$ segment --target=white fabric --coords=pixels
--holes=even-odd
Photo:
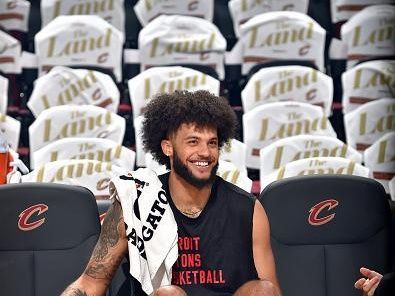
[[[6,114],[8,105],[8,91],[9,83],[7,78],[0,75],[0,114]]]
[[[389,190],[391,199],[394,201],[395,201],[395,177],[393,177],[389,182],[388,187],[389,185]]]
[[[69,16],[59,16],[53,20],[36,34],[34,39],[36,53],[39,58],[39,75],[47,73],[52,67],[57,65],[74,66],[92,66],[109,69],[113,72],[118,82],[122,80],[122,72],[121,65],[122,61],[124,34],[120,31],[98,16],[94,15],[73,15]]]
[[[395,6],[389,5],[375,5],[367,7],[348,20],[341,28],[341,39],[347,43],[347,68],[354,66],[357,62],[370,59],[388,56],[393,56],[395,51],[395,37],[393,25],[395,21]]]
[[[157,175],[160,175],[165,173],[169,171],[166,167],[165,165],[162,165],[154,159],[151,153],[147,152],[146,154],[145,152],[145,162],[146,168],[153,170]]]
[[[0,70],[4,73],[14,74],[18,74],[22,72],[21,63],[21,56],[22,54],[21,45],[19,41],[10,35],[1,30],[0,31]]]
[[[222,160],[219,160],[219,164],[218,168],[217,175],[221,177],[225,180],[231,183],[248,192],[251,192],[252,188],[252,181],[249,177],[248,179],[247,171],[246,169],[242,170],[234,164],[230,162]]]
[[[336,137],[336,133],[328,120],[325,116],[321,107],[311,105],[306,103],[294,102],[277,102],[275,103],[270,103],[258,106],[243,115],[243,141],[247,146],[247,152],[246,165],[250,168],[259,169],[259,153],[260,149],[265,147],[275,141],[282,138],[303,134],[322,135]]]
[[[178,0],[168,0],[164,1],[152,0],[139,0],[135,6],[134,5],[134,10],[138,19],[143,26],[145,26],[151,21],[159,15],[185,15],[203,18],[211,22],[212,22],[213,18],[214,8],[214,0],[196,0],[192,1]]]
[[[41,12],[42,28],[59,15],[95,15],[99,16],[119,30],[124,32],[125,22],[125,15],[124,0],[97,0],[93,1],[69,0],[41,0],[40,4]]]
[[[362,155],[354,149],[348,146],[337,138],[324,136],[312,135],[299,135],[281,139],[274,142],[260,150],[260,174],[262,179],[269,174],[290,162],[305,158],[316,157],[343,157],[354,161],[357,163],[362,163]]]
[[[225,64],[228,65],[233,65],[240,66],[242,63],[242,44],[241,42],[237,42],[232,48],[231,50],[226,52],[225,55]]]
[[[395,61],[389,60],[378,60],[374,61],[370,61],[362,63],[348,70],[342,74],[342,82],[343,96],[342,100],[343,108],[343,112],[347,113],[354,110],[361,105],[367,102],[385,97],[395,97]]]
[[[333,82],[331,77],[321,72],[309,67],[301,66],[275,66],[261,69],[251,77],[241,94],[244,112],[247,112],[259,105],[271,102],[284,101],[297,101],[317,105],[323,107],[324,112],[327,117],[331,115],[331,110],[333,98]]]
[[[394,0],[331,0],[331,9],[332,23],[336,23],[347,20],[367,6],[381,4],[394,4],[395,2]]]
[[[347,58],[347,44],[343,41],[337,38],[332,38],[329,47],[329,58],[333,60],[346,60]]]
[[[371,176],[378,181],[383,185],[387,193],[389,193],[389,182],[395,175],[395,131],[392,131],[385,134],[372,145],[364,151],[364,162],[365,166],[369,168],[371,172]]]
[[[212,67],[218,73],[220,80],[224,79],[224,55],[226,48],[226,41],[217,27],[212,23],[204,19],[188,16],[170,15],[172,16],[161,15],[152,21],[140,31],[138,41],[138,46],[140,54],[141,70],[142,71],[153,66],[157,66],[173,64],[197,64]]]
[[[124,118],[103,108],[90,105],[64,105],[53,107],[42,112],[30,126],[29,129],[30,153],[33,153],[46,145],[60,139],[72,137],[97,138],[103,138],[112,140],[119,144],[123,141],[126,123]]]
[[[135,119],[142,114],[147,104],[153,96],[159,93],[172,93],[176,90],[187,90],[191,91],[200,90],[206,90],[218,96],[219,92],[220,82],[211,76],[189,68],[178,66],[173,66],[169,67],[154,67],[146,70],[128,81],[128,87],[133,108],[133,115]]]
[[[96,199],[109,199],[108,187],[110,180],[114,177],[127,173],[127,170],[116,166],[109,163],[92,160],[81,159],[79,160],[75,159],[73,160],[61,160],[50,162],[38,167],[27,175],[22,176],[22,182],[33,182],[54,183],[76,185],[86,187],[95,195]]]
[[[246,159],[247,149],[246,144],[236,139],[231,139],[231,140],[225,143],[220,152],[220,157],[219,155],[220,160],[222,160],[227,161],[232,163],[240,170],[245,170],[246,168]]]
[[[113,165],[124,168],[130,171],[134,169],[135,156],[135,152],[109,139],[93,138],[64,138],[51,143],[32,153],[31,154],[31,158],[30,165],[32,168],[37,167],[49,162],[53,161],[69,159],[88,159],[111,163]]]
[[[12,30],[24,32],[28,32],[28,26],[30,7],[30,2],[25,0],[2,0],[0,3],[0,26],[8,31]]]
[[[240,36],[240,30],[239,26],[243,24],[253,17],[259,14],[264,13],[275,11],[294,11],[303,13],[307,15],[307,11],[309,2],[308,0],[267,0],[263,1],[251,0],[230,0],[228,3],[229,8],[231,17],[232,17],[234,30],[237,37]]]
[[[22,177],[22,173],[17,170],[16,169],[7,174],[7,184],[16,184],[21,183]]]
[[[135,134],[136,155],[136,166],[141,167],[146,167],[146,160],[145,155],[146,153],[143,148],[142,138],[141,136],[142,122],[144,118],[145,117],[141,115],[140,117],[134,118],[133,123]]]
[[[346,138],[348,145],[362,152],[386,133],[395,130],[395,100],[390,98],[385,98],[377,100],[362,105],[353,111],[344,115],[344,122]]]
[[[35,54],[30,52],[24,51],[23,50],[21,58],[21,62],[22,68],[29,69],[37,69],[38,67],[38,56]]]
[[[325,30],[315,21],[310,17],[304,14],[297,12],[270,12],[257,15],[241,26],[241,35],[240,39],[243,47],[243,55],[242,74],[247,74],[254,65],[268,61],[289,59],[294,60],[309,61],[316,65],[322,71],[324,71]]]
[[[178,256],[178,243],[177,225],[169,204],[167,194],[162,187],[162,184],[155,173],[148,169],[140,169],[131,173],[126,176],[112,179],[110,185],[110,195],[120,201],[122,207],[124,220],[128,239],[128,249],[130,261],[130,274],[141,283],[143,291],[150,295],[157,287],[171,284],[171,269]]]
[[[365,177],[369,177],[369,169],[357,163],[352,160],[340,157],[315,157],[311,158],[306,158],[287,163],[282,167],[268,175],[264,176],[264,179],[260,179],[261,191],[268,185],[274,181],[295,176],[314,175],[332,174],[343,175],[353,175]]]
[[[63,105],[93,105],[101,107],[116,113],[118,109],[120,98],[119,91],[115,83],[109,75],[96,71],[81,69],[73,69],[61,66],[57,66],[51,69],[49,73],[38,78],[35,82],[33,91],[27,104],[36,118],[42,111],[54,106]]]
[[[19,142],[20,133],[21,127],[21,122],[17,120],[12,117],[0,113],[0,130],[6,138],[9,145],[13,150],[17,150]]]

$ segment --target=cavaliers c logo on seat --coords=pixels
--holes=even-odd
[[[331,221],[335,217],[335,213],[330,214],[325,216],[325,212],[323,212],[324,210],[328,212],[338,206],[339,202],[336,200],[332,199],[328,199],[328,200],[321,201],[321,202],[313,206],[309,211],[309,215],[308,220],[309,224],[313,225],[314,226],[319,226],[327,223]]]
[[[44,204],[38,204],[30,207],[24,210],[24,211],[19,214],[18,227],[20,230],[25,231],[30,231],[37,228],[42,225],[45,221],[45,218],[38,219],[38,220],[31,217],[34,216],[39,216],[46,212],[48,210],[48,206]],[[32,222],[28,220],[31,218]]]

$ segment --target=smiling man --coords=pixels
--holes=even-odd
[[[226,141],[233,137],[236,126],[236,115],[225,99],[213,95],[206,91],[186,92],[177,91],[172,94],[162,94],[151,100],[146,109],[142,129],[142,136],[144,147],[161,164],[165,165],[171,171],[159,177],[167,197],[177,225],[178,239],[178,258],[172,269],[172,285],[161,287],[151,295],[186,295],[194,296],[255,295],[280,296],[280,291],[275,270],[275,264],[270,243],[269,223],[262,205],[250,194],[216,176],[220,149]],[[103,295],[106,288],[128,248],[123,215],[127,212],[116,199],[108,212],[103,224],[101,235],[86,269],[81,277],[66,290],[63,295]],[[133,295],[146,295],[135,280],[136,289]]]
[[[169,201],[177,223],[179,240],[178,245],[179,254],[177,262],[173,267],[172,283],[180,287],[190,295],[264,295],[279,295],[279,288],[275,271],[275,265],[270,245],[269,224],[264,210],[260,203],[250,194],[216,176],[218,166],[219,150],[227,140],[233,138],[236,127],[236,116],[226,100],[204,91],[190,92],[185,91],[160,95],[151,101],[146,110],[143,125],[143,142],[145,147],[159,163],[165,164],[171,171],[159,177],[169,195]]]

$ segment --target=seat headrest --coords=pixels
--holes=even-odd
[[[0,201],[2,205],[0,208],[0,235],[2,238],[0,241],[0,250],[45,250],[66,249],[73,248],[84,242],[88,238],[93,235],[97,235],[100,231],[100,227],[96,203],[93,195],[88,189],[76,186],[56,184],[24,183],[20,184],[8,184],[0,187]]]
[[[290,245],[307,244],[315,244],[319,245],[336,244],[362,243],[375,235],[386,226],[386,219],[390,219],[390,212],[384,189],[379,183],[369,178],[347,175],[314,175],[310,176],[294,177],[278,181],[272,183],[263,190],[259,198],[263,205],[269,218],[272,237],[282,243]]]

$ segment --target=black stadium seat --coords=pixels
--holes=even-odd
[[[381,280],[379,285],[376,290],[374,296],[383,296],[394,295],[395,293],[395,272],[392,273],[386,274],[385,274]]]
[[[0,286],[2,295],[25,296],[50,296],[59,295],[65,287],[77,278],[84,269],[100,233],[100,226],[97,207],[93,194],[88,190],[82,187],[54,184],[30,183],[4,185],[0,187],[0,225]]]
[[[361,177],[342,175],[318,175],[289,178],[285,180],[274,182],[264,189],[259,198],[264,206],[270,222],[272,247],[276,262],[277,271],[283,296],[315,296],[319,295],[332,296],[360,296],[361,292],[354,288],[353,283],[360,277],[359,268],[363,266],[385,273],[390,272],[390,233],[391,215],[384,188],[377,182],[371,179]]]

